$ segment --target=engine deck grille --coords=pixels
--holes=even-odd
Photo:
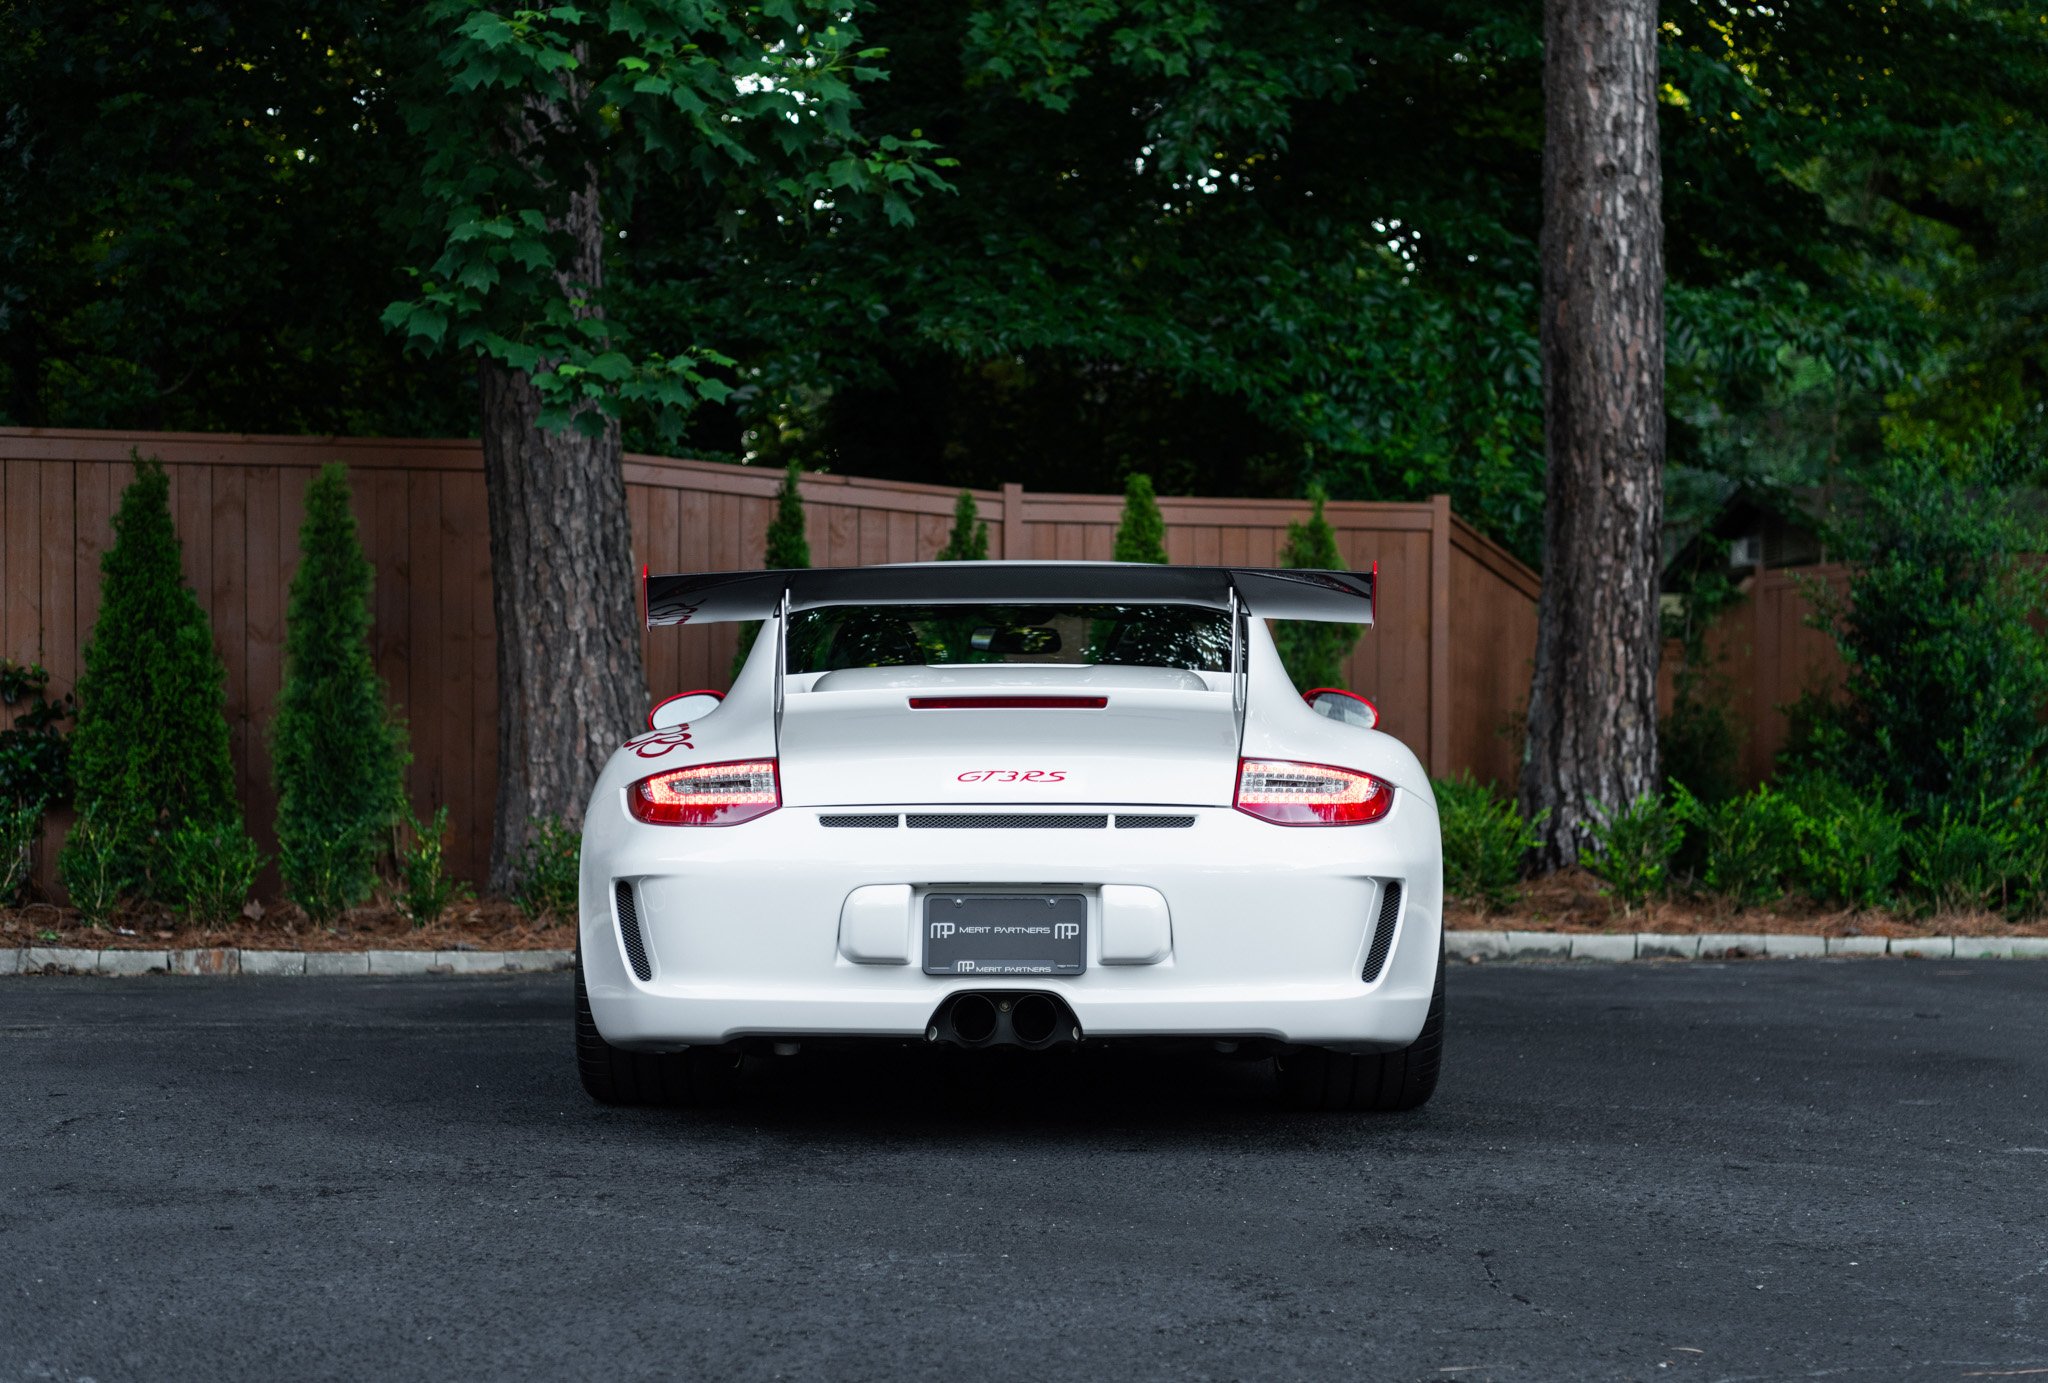
[[[1375,930],[1368,951],[1361,978],[1368,983],[1376,982],[1384,968],[1390,952],[1399,918],[1403,889],[1400,881],[1390,881],[1385,885]]]
[[[1126,814],[1120,813],[1115,816],[1116,829],[1179,829],[1192,827],[1197,819],[1192,815],[1140,814]]]
[[[651,979],[651,964],[644,944],[633,885],[625,881],[618,881],[615,886],[618,922],[623,946],[635,977],[643,983]]]
[[[1107,829],[1109,822],[1108,814],[1042,813],[910,813],[906,818],[911,829]]]
[[[900,825],[900,816],[894,813],[871,814],[821,814],[818,818],[820,825],[828,828],[851,829],[894,829]]]

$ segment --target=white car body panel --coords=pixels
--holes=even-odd
[[[1242,731],[1231,674],[1108,666],[991,665],[857,669],[780,677],[781,622],[768,620],[728,697],[710,716],[631,740],[612,757],[587,805],[582,856],[580,948],[592,1016],[606,1042],[660,1051],[747,1038],[921,1037],[944,1001],[959,991],[1035,990],[1064,998],[1087,1039],[1143,1036],[1254,1037],[1361,1052],[1406,1047],[1423,1027],[1441,956],[1441,847],[1436,805],[1423,767],[1399,740],[1314,713],[1289,682],[1263,621],[1249,620]],[[970,892],[1064,892],[1086,897],[1086,972],[1028,979],[924,974],[919,927],[925,897]],[[1390,813],[1365,825],[1294,827],[1265,822],[1232,807],[1239,755],[1343,766],[1373,774],[1397,789]],[[643,776],[687,765],[779,757],[782,807],[736,826],[647,825],[629,815],[626,791]],[[1112,823],[1097,828],[845,829],[820,820],[851,813],[1096,813]],[[909,710],[912,693],[1106,691],[1109,709]],[[1391,950],[1373,980],[1362,978],[1382,905],[1394,884],[1402,889]],[[651,977],[637,979],[620,931],[620,885],[635,913]],[[1113,824],[1161,814],[1194,819],[1187,827]]]

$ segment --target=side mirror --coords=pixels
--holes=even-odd
[[[709,715],[722,702],[723,694],[712,690],[699,690],[674,694],[655,704],[648,713],[648,729],[653,730],[668,729]]]
[[[1348,725],[1364,729],[1375,729],[1379,716],[1376,706],[1364,697],[1338,688],[1317,688],[1303,693],[1304,700],[1316,713]]]

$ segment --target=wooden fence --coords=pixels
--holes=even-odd
[[[0,428],[0,654],[49,668],[55,693],[71,689],[98,609],[99,559],[135,452],[166,464],[187,577],[207,610],[224,662],[236,779],[252,831],[269,853],[275,801],[264,742],[281,682],[286,593],[295,565],[305,483],[323,462],[348,463],[364,545],[376,568],[374,658],[411,730],[410,790],[421,807],[452,806],[451,865],[470,879],[484,871],[495,788],[495,641],[481,454],[478,442],[99,432]],[[1435,773],[1467,770],[1503,782],[1513,777],[1535,639],[1536,574],[1451,513],[1447,497],[1416,503],[1331,502],[1327,511],[1349,568],[1381,567],[1378,625],[1361,639],[1347,666],[1347,683],[1379,703],[1386,728],[1410,744]],[[624,465],[636,544],[617,572],[622,600],[643,561],[662,571],[739,569],[760,564],[779,474],[729,465],[630,454]],[[803,482],[813,563],[822,566],[929,560],[946,540],[957,490],[927,485],[815,474]],[[1034,493],[1014,484],[976,493],[995,557],[1108,560],[1121,497]],[[1300,501],[1162,498],[1173,562],[1276,565],[1288,522],[1306,516]],[[645,642],[650,693],[725,684],[736,636],[729,626],[652,630]]]

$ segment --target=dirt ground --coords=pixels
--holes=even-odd
[[[1600,893],[1596,879],[1582,871],[1570,869],[1523,884],[1518,906],[1494,912],[1453,903],[1446,906],[1446,927],[1456,930],[1522,930],[1555,932],[1784,933],[1835,936],[1911,937],[1941,935],[2048,935],[2048,919],[2015,924],[1997,913],[1940,913],[1929,915],[1820,908],[1792,898],[1773,908],[1738,908],[1724,899],[1658,900],[1625,913],[1621,906]]]
[[[298,908],[282,905],[266,910],[254,905],[231,926],[201,928],[159,908],[124,910],[102,928],[87,927],[73,910],[40,903],[0,911],[0,947],[56,946],[110,949],[147,949],[232,947],[305,951],[386,950],[503,950],[572,949],[575,945],[575,926],[565,921],[533,922],[508,901],[486,900],[456,904],[431,927],[417,929],[388,904],[378,903],[351,910],[331,925],[313,925]]]

